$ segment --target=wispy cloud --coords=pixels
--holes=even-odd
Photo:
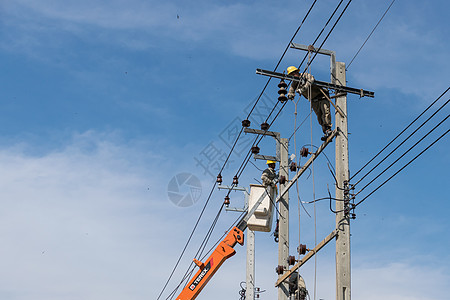
[[[449,35],[448,26],[441,26],[446,18],[444,13],[440,10],[421,3],[405,6],[401,3],[396,2],[360,53],[351,66],[348,78],[354,82],[369,86],[375,90],[386,89],[397,90],[406,95],[412,95],[428,101],[448,86],[448,69],[450,65],[446,58],[447,54],[448,43],[445,37]],[[347,26],[346,31],[340,31],[336,32],[333,43],[340,49],[340,53],[345,59],[348,64],[384,11],[378,2],[376,8],[369,4],[371,10],[359,15],[356,11],[352,18],[352,24],[361,24],[361,29],[357,26]],[[339,44],[335,41],[345,40],[347,42]],[[376,15],[372,12],[379,9]],[[360,4],[364,7],[368,4]]]
[[[47,36],[53,31],[57,36],[66,35],[73,35],[84,39],[88,38],[98,42],[118,44],[140,50],[148,48],[159,47],[165,43],[182,42],[208,44],[219,50],[227,51],[231,50],[236,54],[251,57],[266,57],[268,48],[277,49],[270,47],[270,40],[278,40],[279,34],[278,30],[294,17],[284,16],[281,10],[264,2],[257,5],[238,3],[223,4],[200,1],[195,4],[153,1],[149,2],[139,1],[78,1],[67,4],[53,1],[45,1],[38,4],[33,1],[22,0],[11,3],[4,4],[5,23],[18,35],[23,37],[14,43],[17,48],[29,42],[34,44],[40,41],[31,39],[35,34]],[[268,22],[263,19],[277,19],[281,24]],[[15,46],[3,44],[3,48]],[[248,47],[259,51],[248,51]]]
[[[0,185],[2,208],[0,215],[0,233],[2,241],[0,267],[7,271],[1,274],[0,294],[1,298],[28,299],[32,298],[53,299],[96,299],[106,297],[110,299],[121,299],[125,298],[144,299],[157,296],[171,270],[190,231],[185,228],[187,219],[195,220],[198,214],[198,208],[176,209],[166,198],[167,174],[149,167],[156,154],[148,153],[147,148],[135,143],[131,145],[124,142],[115,134],[104,134],[93,131],[75,135],[70,143],[60,148],[33,156],[25,143],[0,150]],[[413,262],[388,262],[378,265],[358,257],[357,265],[353,267],[353,296],[372,300],[381,296],[386,299],[443,299],[448,292],[448,269],[434,268]],[[227,299],[238,291],[239,278],[244,280],[245,248],[239,246],[237,255],[224,265],[205,290],[204,298],[214,294],[215,299]],[[276,243],[258,234],[258,286],[269,290],[264,296],[277,294],[272,285],[276,276],[272,269],[276,262]],[[334,268],[332,243],[328,252],[321,253],[319,268],[320,289],[318,295],[325,299],[334,298]],[[200,244],[201,234],[195,236],[184,261],[189,263],[191,251]],[[184,262],[172,282],[170,288],[179,281],[186,266]],[[306,277],[308,287],[312,294],[313,284],[312,277]],[[305,274],[313,274],[312,262],[306,266]],[[221,219],[221,228],[227,227],[228,221]]]
[[[25,154],[23,145],[0,150],[0,182],[2,210],[0,231],[4,245],[0,251],[2,257],[0,264],[3,270],[0,296],[5,299],[27,299],[31,298],[52,299],[92,299],[107,297],[111,299],[121,299],[129,297],[144,299],[147,294],[145,281],[152,276],[152,248],[158,238],[157,232],[150,229],[162,219],[157,213],[160,201],[167,201],[163,196],[163,190],[149,171],[140,164],[149,158],[147,151],[137,151],[117,142],[113,136],[88,132],[80,135],[75,135],[73,141],[61,149],[37,156]]]
[[[405,263],[392,263],[388,265],[372,267],[359,267],[354,270],[353,275],[353,293],[354,297],[362,299],[400,299],[404,300],[423,299],[441,299],[445,298],[449,291],[448,283],[449,275],[448,270],[414,263],[407,264]]]

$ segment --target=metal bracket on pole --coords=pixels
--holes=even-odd
[[[272,156],[264,155],[254,154],[254,158],[256,159],[267,160],[271,160],[275,161],[280,162],[280,149],[281,145],[280,144],[280,140],[281,134],[278,132],[268,131],[256,129],[248,128],[244,128],[244,132],[247,133],[263,135],[272,136],[276,141],[276,150],[277,156]]]
[[[248,190],[244,187],[230,186],[224,185],[220,185],[219,184],[218,189],[232,190],[245,192],[244,193],[245,199],[246,199],[244,208],[239,208],[235,207],[231,208],[227,207],[224,209],[227,211],[242,212],[247,211],[248,205],[248,197],[250,194]]]
[[[280,137],[280,133],[271,131],[267,131],[263,130],[248,128],[244,128],[244,132],[247,133],[258,134],[262,135],[266,135],[271,136],[277,139],[281,138]]]
[[[311,51],[311,48],[313,48],[311,45],[309,46],[295,43],[291,43],[290,46],[291,48],[301,50],[307,51]],[[333,56],[335,55],[335,51],[323,49],[320,49],[318,50],[314,48],[312,52],[316,52],[320,54],[331,56]]]
[[[332,140],[337,134],[338,129],[337,129],[332,132],[332,133],[322,145],[318,148],[316,152],[312,154],[312,155],[309,159],[300,169],[294,177],[287,185],[283,192],[277,197],[276,202],[278,202],[284,195],[294,184],[298,179],[306,170],[317,157],[325,148]]]
[[[287,259],[289,255],[289,194],[284,185],[280,185],[280,193],[283,193],[282,201],[280,202],[278,212],[280,217],[280,221],[278,225],[279,231],[278,254],[278,264],[287,267]],[[256,134],[267,135],[273,136],[276,141],[276,159],[272,159],[280,162],[280,168],[279,175],[289,180],[288,150],[289,146],[289,140],[285,138],[281,138],[280,133],[246,128],[244,132]],[[289,283],[282,283],[278,288],[278,300],[287,300],[289,297]],[[237,228],[241,229],[241,225],[246,222],[253,212],[255,208],[253,208],[246,217],[247,219],[243,219],[239,224]],[[255,158],[268,158],[268,156],[255,156]],[[257,202],[262,201],[263,197],[261,197]]]
[[[294,49],[306,51],[311,51],[311,48],[314,48],[313,51],[319,54],[330,56],[330,71],[332,79],[333,81],[333,77],[335,73],[336,57],[336,52],[331,50],[322,49],[315,49],[311,44],[310,46],[294,43],[290,43],[290,47]]]
[[[330,241],[335,237],[337,236],[337,230],[335,229],[323,240],[314,248],[312,249],[300,260],[288,271],[279,278],[275,284],[275,288],[279,285],[285,280],[294,272],[299,268],[311,258]]]
[[[229,190],[242,191],[246,193],[247,195],[251,195],[250,194],[247,188],[243,187],[232,186],[222,185],[218,185],[218,189],[225,189]]]
[[[255,154],[254,157],[256,159],[267,160],[280,161],[279,158],[273,156],[261,155]]]

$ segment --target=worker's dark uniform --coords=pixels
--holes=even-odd
[[[265,187],[266,187],[270,186],[275,187],[274,179],[276,178],[276,173],[274,169],[269,167],[270,168],[265,169],[262,174],[261,177],[262,182]]]
[[[312,85],[314,78],[311,74],[304,73],[303,77],[306,79],[306,84],[300,85],[300,81],[293,81],[290,87],[288,94],[289,99],[295,99],[295,91],[302,95],[306,98],[311,100],[311,105],[316,115],[324,133],[327,134],[327,130],[331,130],[332,125],[331,120],[330,108],[330,104],[325,95],[321,92],[321,88],[316,86]],[[322,90],[329,98],[329,94],[327,90],[322,89]],[[300,77],[303,75],[300,73]]]

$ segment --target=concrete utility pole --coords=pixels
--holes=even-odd
[[[348,141],[347,99],[346,94],[336,98],[336,105],[344,115],[335,112],[336,128],[339,128],[335,142],[336,144],[336,177],[338,185],[336,188],[336,199],[345,199],[345,201],[336,201],[336,227],[337,231],[336,246],[336,300],[351,300],[351,271],[350,248],[350,220],[348,208],[348,195],[344,194],[344,189],[347,185],[349,178]],[[341,62],[337,62],[332,82],[336,84],[346,85],[346,76],[345,63]]]
[[[284,220],[280,219],[279,234],[280,238],[279,247],[279,264],[284,267],[284,274],[279,276],[275,286],[279,288],[278,300],[285,299],[286,280],[292,274],[331,240],[336,237],[336,300],[351,300],[350,228],[350,217],[348,185],[349,177],[347,111],[347,93],[355,94],[361,97],[374,97],[374,92],[346,86],[345,62],[336,62],[336,56],[334,51],[323,49],[316,49],[312,46],[291,43],[291,48],[306,51],[312,51],[322,55],[330,56],[331,83],[315,80],[313,85],[321,88],[335,90],[335,94],[331,99],[326,96],[335,109],[335,130],[302,167],[298,171],[291,181],[280,189],[280,195],[276,198],[280,203],[280,215],[288,217]],[[297,180],[334,137],[336,137],[336,199],[344,199],[344,201],[336,201],[336,228],[321,242],[290,269],[286,268],[285,244],[283,246],[282,230],[286,235],[283,240],[288,241],[288,219],[289,202],[283,200],[289,189]],[[256,74],[294,81],[299,79],[293,76],[266,70],[256,69]],[[280,161],[280,176],[283,169]],[[333,103],[332,98],[336,98],[336,104]],[[287,252],[290,246],[287,241]]]
[[[246,299],[253,300],[255,299],[255,232],[247,228],[247,255],[246,260],[247,258],[246,269],[246,291],[245,295]]]
[[[289,186],[288,181],[289,183],[289,139],[280,137],[280,133],[255,129],[245,128],[244,132],[248,133],[273,136],[276,141],[276,156],[270,156],[255,154],[253,158],[258,159],[278,161],[280,166],[279,173],[279,178],[284,177],[285,183],[283,184],[279,183],[279,192],[281,196],[277,201],[279,204],[279,231],[278,254],[278,265],[288,269],[289,243],[289,191],[288,193]],[[289,300],[289,284],[285,281],[278,286],[278,300]],[[249,267],[249,263],[247,260],[247,267]]]
[[[279,231],[278,254],[278,265],[285,267],[285,270],[289,268],[288,262],[289,250],[289,193],[285,184],[279,184],[280,194],[285,194],[279,200],[279,210],[280,214],[279,219]],[[286,184],[289,180],[289,161],[288,154],[289,140],[285,138],[281,138],[280,141],[281,146],[280,149],[280,162],[279,177],[285,176],[286,180]],[[285,300],[289,299],[289,285],[287,281],[285,281],[278,286],[278,300]],[[278,276],[281,277],[282,273]]]

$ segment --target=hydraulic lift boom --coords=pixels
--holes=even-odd
[[[208,258],[205,264],[194,258],[194,263],[200,268],[198,271],[177,297],[176,300],[193,300],[195,299],[224,262],[235,254],[234,246],[238,243],[243,246],[244,242],[244,232],[247,227],[247,222],[264,199],[265,197],[264,192],[254,205],[251,210],[246,213],[240,220],[235,227],[231,229],[223,240],[219,244]]]
[[[194,261],[200,269],[198,271],[176,299],[177,300],[192,300],[196,298],[201,291],[224,262],[229,258],[233,256],[236,252],[233,248],[238,243],[243,246],[244,240],[244,236],[243,231],[236,227],[235,226],[219,244],[214,251],[206,261],[206,264],[194,259]]]

